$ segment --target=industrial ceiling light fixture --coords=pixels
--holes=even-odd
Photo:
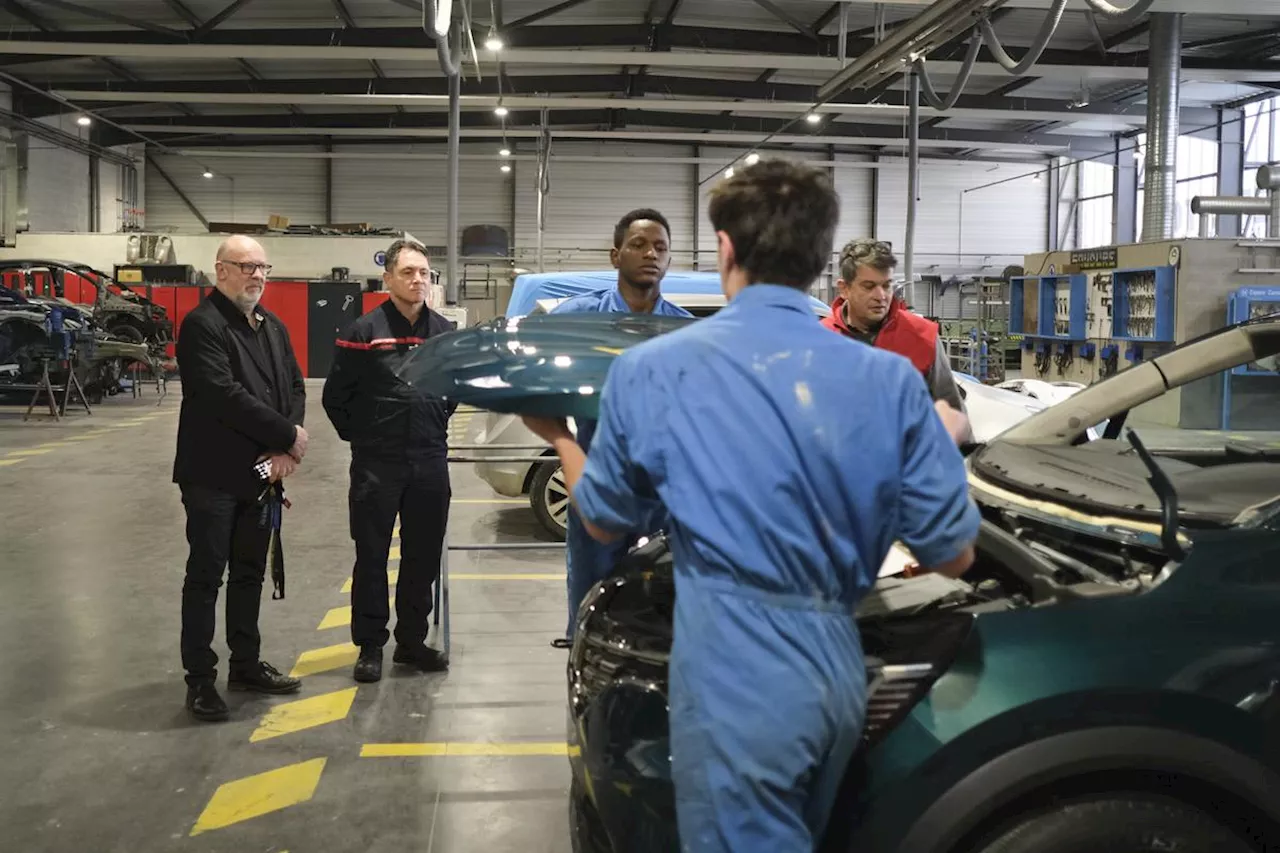
[[[495,52],[501,51],[505,46],[503,41],[499,35],[494,31],[490,30],[485,42],[486,49]]]
[[[77,124],[82,127],[89,127],[92,123],[92,119],[88,116],[82,115],[77,118]]]
[[[808,123],[812,125],[816,125],[821,121],[821,117],[818,113],[814,112],[810,112],[805,118]]]
[[[758,153],[753,152],[749,154],[745,159],[746,165],[750,166],[754,165],[759,161],[760,157]]]
[[[495,115],[501,118],[505,118],[509,114],[509,110],[503,105],[499,104],[494,110]]]
[[[511,156],[511,150],[505,144],[498,152],[500,157],[507,157]]]
[[[724,175],[725,179],[731,179],[734,175],[734,170],[731,166],[725,170]]]
[[[507,163],[503,163],[500,167],[500,171],[504,173],[511,173],[511,166]]]
[[[206,169],[201,176],[205,179],[214,179],[214,174],[210,170]]]

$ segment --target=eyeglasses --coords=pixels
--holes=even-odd
[[[217,261],[219,263],[236,267],[246,276],[253,276],[260,268],[264,275],[269,275],[273,268],[272,265],[263,263],[243,262]]]

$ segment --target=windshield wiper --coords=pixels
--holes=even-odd
[[[1178,540],[1179,516],[1178,496],[1176,490],[1166,474],[1146,448],[1133,428],[1126,431],[1129,442],[1148,470],[1149,474],[1147,480],[1160,501],[1161,507],[1161,542],[1170,559],[1181,560],[1186,556]]]

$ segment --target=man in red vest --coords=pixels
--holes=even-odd
[[[892,273],[898,263],[888,243],[870,240],[854,240],[845,245],[841,252],[840,265],[841,278],[836,282],[839,295],[832,305],[831,315],[823,320],[823,325],[850,338],[899,354],[909,359],[925,380],[939,414],[957,443],[972,442],[972,434],[960,392],[951,370],[936,324],[910,311],[904,302],[894,296]]]

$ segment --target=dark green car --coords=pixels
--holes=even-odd
[[[1129,369],[1031,417],[970,455],[971,487],[984,515],[975,567],[959,582],[931,575],[884,575],[858,611],[870,681],[866,728],[821,849],[913,853],[1240,853],[1280,849],[1280,434],[1260,428],[1280,425],[1280,376],[1247,399],[1234,433],[1167,426],[1196,420],[1181,409],[1220,398],[1224,371],[1244,363],[1266,368],[1280,351],[1280,318],[1269,317],[1223,330]],[[579,851],[678,851],[667,732],[666,669],[675,592],[665,540],[658,534],[631,553],[584,601],[568,666],[574,850]],[[556,361],[553,328],[543,325],[536,356]],[[504,330],[498,349],[515,354],[521,347],[519,328]],[[545,386],[537,410],[551,415],[558,394]],[[1101,439],[1089,440],[1089,427],[1106,423]],[[467,393],[465,402],[485,407],[485,395]]]

